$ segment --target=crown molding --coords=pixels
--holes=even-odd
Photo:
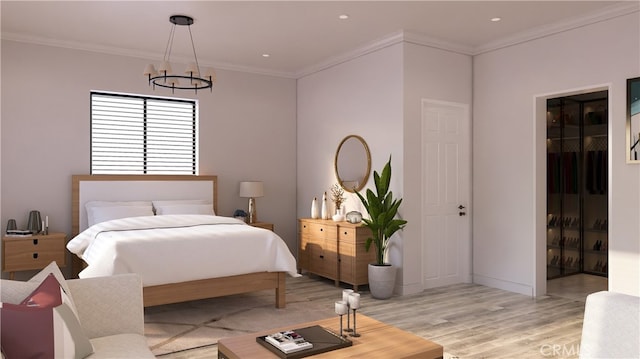
[[[355,49],[327,59],[314,65],[305,68],[297,72],[296,73],[296,78],[301,78],[326,69],[365,55],[383,48],[388,47],[403,41],[403,31],[397,31],[377,40],[375,40]]]
[[[404,41],[408,43],[436,48],[438,49],[465,55],[473,55],[474,51],[473,47],[463,45],[451,42],[449,42],[439,39],[422,34],[410,32],[404,32]]]
[[[613,5],[605,9],[602,9],[589,14],[565,21],[539,27],[515,34],[516,35],[490,42],[484,45],[476,47],[471,55],[477,55],[541,38],[607,20],[626,15],[640,11],[640,1],[625,1],[621,4]]]
[[[573,19],[521,32],[509,37],[494,41],[478,47],[471,47],[441,40],[427,35],[409,32],[401,30],[364,45],[356,49],[328,59],[322,62],[304,69],[295,74],[295,78],[300,78],[373,52],[395,44],[403,42],[435,48],[465,55],[473,56],[522,43],[606,20],[640,11],[640,1],[625,1],[624,3],[613,5],[606,9]]]
[[[75,50],[93,52],[105,54],[138,58],[152,61],[156,61],[163,58],[163,54],[122,48],[114,46],[105,46],[81,42],[65,41],[54,39],[27,35],[9,32],[2,32],[1,37],[4,40],[33,44],[38,45],[63,48]],[[268,69],[238,65],[227,63],[211,63],[213,62],[200,61],[201,66],[206,67],[211,67],[217,70],[226,70],[251,73],[270,76],[289,78],[295,78],[295,74],[290,72],[272,70]],[[176,56],[172,56],[172,61],[185,64],[191,62],[192,58]]]
[[[368,43],[351,51],[330,58],[324,61],[306,68],[296,73],[296,78],[301,78],[348,61],[371,53],[390,46],[403,42],[436,48],[448,51],[469,55],[473,54],[473,48],[464,46],[450,42],[448,42],[432,37],[426,35],[400,30]]]
[[[327,59],[323,61],[295,72],[279,71],[269,69],[225,63],[201,63],[205,66],[224,70],[244,72],[270,76],[297,79],[382,49],[403,42],[440,49],[465,55],[473,56],[493,51],[595,23],[640,11],[640,1],[623,1],[623,3],[614,5],[606,9],[566,21],[525,31],[503,39],[497,40],[475,48],[449,42],[426,35],[400,30],[368,43],[355,49]],[[152,53],[110,46],[104,46],[88,43],[74,42],[7,32],[1,32],[1,38],[6,40],[78,50],[146,59],[160,59],[164,55],[157,53]],[[188,63],[191,59],[183,58],[175,58],[179,62]]]

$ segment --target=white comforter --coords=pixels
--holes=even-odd
[[[67,243],[67,248],[85,261],[89,265],[78,275],[82,278],[102,276],[125,273],[137,273],[141,276],[144,286],[148,286],[217,277],[221,277],[265,271],[284,271],[293,276],[297,276],[295,259],[282,239],[274,232],[250,226],[234,218],[204,215],[163,215],[120,219],[99,223],[82,232]]]

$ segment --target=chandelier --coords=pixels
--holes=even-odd
[[[194,23],[193,18],[185,15],[172,15],[169,19],[173,25],[170,32],[169,39],[167,43],[163,60],[156,70],[153,64],[148,64],[145,68],[144,75],[148,76],[149,86],[153,86],[153,90],[157,86],[171,89],[173,94],[175,89],[184,90],[194,90],[196,94],[198,90],[209,88],[212,92],[212,87],[216,80],[215,73],[212,69],[207,69],[203,77],[201,72],[196,53],[190,26]],[[194,62],[188,64],[186,69],[183,75],[174,74],[171,68],[170,59],[175,32],[176,25],[187,26],[189,30],[189,34],[194,58]]]

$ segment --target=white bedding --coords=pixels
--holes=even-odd
[[[241,221],[228,217],[204,215],[164,215],[137,217],[113,220],[96,224],[76,236],[67,244],[67,248],[85,261],[89,265],[78,275],[83,278],[134,272],[140,274],[144,286],[149,286],[266,271],[284,271],[293,276],[297,276],[295,259],[282,239],[274,232],[250,226]]]

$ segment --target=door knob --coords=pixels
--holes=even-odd
[[[459,205],[458,208],[460,210],[459,212],[459,216],[465,216],[467,212],[461,211],[466,208],[465,206],[461,205]]]

